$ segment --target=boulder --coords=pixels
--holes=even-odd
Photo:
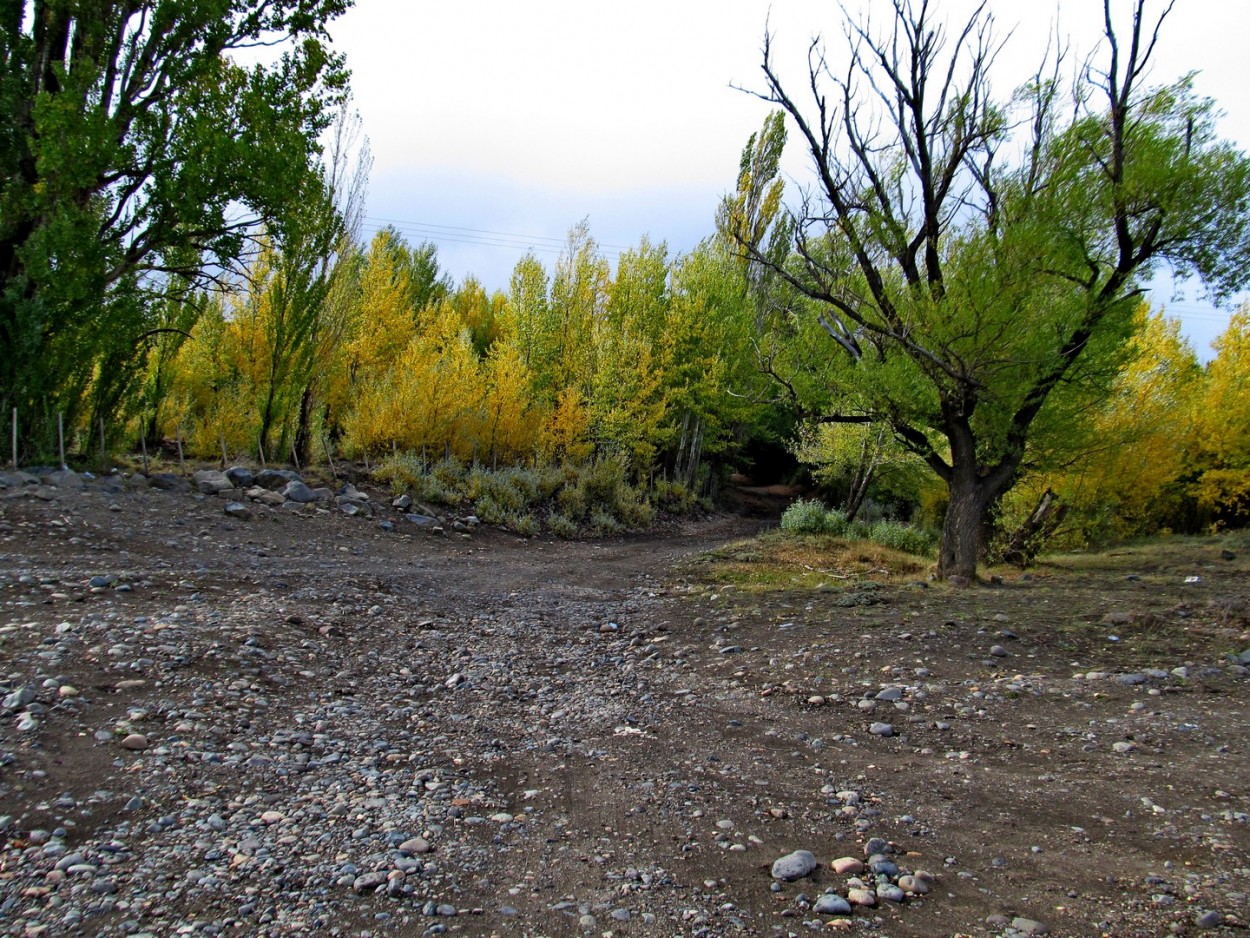
[[[150,487],[161,490],[179,493],[189,493],[192,489],[191,482],[187,479],[173,473],[165,472],[151,474],[148,478]]]
[[[317,493],[300,480],[289,480],[282,489],[281,493],[287,501],[305,504],[317,501],[319,497]]]
[[[208,469],[196,471],[192,477],[197,491],[206,495],[215,495],[233,489],[234,485],[224,472],[217,470]]]
[[[248,489],[256,484],[256,478],[251,469],[241,466],[232,466],[224,472],[226,476],[231,482],[233,487],[240,489]]]

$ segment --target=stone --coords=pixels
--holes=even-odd
[[[1027,918],[1021,917],[1016,917],[1012,919],[1011,925],[1012,929],[1027,936],[1046,935],[1050,933],[1050,929],[1041,922]]]
[[[877,886],[876,893],[879,898],[883,900],[898,903],[902,903],[906,897],[906,892],[899,887],[888,883],[884,883]]]
[[[291,480],[286,483],[281,492],[286,500],[300,504],[307,504],[317,501],[319,496],[303,482],[298,480]]]
[[[253,516],[251,509],[243,503],[235,501],[231,501],[226,503],[223,510],[226,515],[237,520],[245,521],[250,520]]]
[[[414,837],[406,840],[399,844],[397,848],[399,852],[408,855],[422,855],[430,852],[431,848],[430,844],[425,838],[419,837]]]
[[[858,859],[853,857],[841,857],[832,861],[831,868],[837,875],[845,875],[850,876],[860,874],[864,869],[864,863]]]
[[[772,865],[771,872],[774,879],[790,882],[810,875],[816,869],[817,863],[812,852],[805,850],[798,850],[777,859]]]
[[[883,737],[890,737],[894,735],[895,731],[893,724],[882,722],[875,722],[870,725],[869,730],[871,734]]]
[[[288,470],[270,469],[266,468],[255,475],[255,484],[270,490],[280,490],[292,481],[302,481],[298,473]]]
[[[225,471],[225,476],[231,483],[234,488],[243,489],[247,489],[253,487],[256,483],[256,479],[255,475],[251,469],[240,466],[232,466]]]
[[[62,469],[50,473],[44,477],[45,484],[61,489],[80,491],[86,489],[86,482],[82,476],[72,470]]]
[[[970,587],[972,582],[969,577],[953,574],[946,577],[946,582],[950,585],[957,588],[966,588]]]
[[[989,652],[991,656],[1000,658],[1009,656],[1008,650],[1003,645],[995,645],[990,648]]]
[[[829,915],[852,915],[852,905],[844,898],[835,894],[827,893],[818,897],[813,907],[813,911],[818,914]]]
[[[904,696],[904,692],[903,688],[897,687],[889,687],[882,690],[875,695],[875,700],[888,702],[901,700]]]
[[[191,481],[173,473],[166,472],[152,473],[148,478],[148,482],[151,488],[176,493],[189,493],[192,489]]]
[[[873,837],[868,840],[864,847],[864,852],[865,856],[870,858],[875,855],[893,853],[894,850],[891,844],[882,838],[878,837]]]
[[[37,689],[32,683],[21,687],[5,696],[3,706],[7,711],[15,712],[35,700],[37,693]]]
[[[1224,924],[1224,917],[1222,913],[1217,910],[1208,910],[1199,914],[1196,919],[1196,923],[1200,928],[1207,929],[1212,929],[1220,927]]]
[[[206,470],[197,470],[193,475],[193,481],[197,491],[203,494],[212,495],[235,488],[234,483],[227,477],[226,473],[218,470]]]
[[[406,511],[412,506],[413,502],[412,498],[408,494],[403,494],[392,500],[392,507],[402,511]]]
[[[877,903],[877,898],[875,892],[862,888],[850,888],[847,893],[847,901],[852,905],[864,907],[875,907]]]
[[[124,738],[121,742],[121,746],[126,749],[134,751],[141,751],[149,747],[149,741],[145,735],[137,733],[131,733]]]
[[[898,887],[905,893],[912,895],[925,895],[929,893],[931,887],[928,881],[916,875],[902,875],[898,881]]]

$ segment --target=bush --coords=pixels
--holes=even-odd
[[[621,532],[621,525],[613,515],[603,509],[595,509],[590,518],[590,526],[593,533],[602,536],[617,534]]]
[[[881,521],[869,526],[866,539],[883,546],[906,553],[917,555],[929,555],[935,547],[935,540],[931,532],[896,521]]]
[[[528,538],[532,537],[538,534],[540,529],[540,525],[533,515],[529,514],[519,515],[514,514],[509,517],[506,524],[507,527],[518,535]]]
[[[846,528],[845,516],[840,512],[830,512],[819,501],[799,499],[788,507],[781,518],[780,527],[784,532],[799,534],[841,534]]]
[[[554,513],[547,520],[547,526],[550,532],[560,538],[567,539],[575,537],[579,530],[577,522],[562,513]]]

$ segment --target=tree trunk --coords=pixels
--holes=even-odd
[[[310,465],[312,460],[312,446],[311,427],[313,408],[312,384],[310,381],[305,387],[301,399],[297,425],[294,441],[294,448],[298,461],[305,466]]]
[[[949,501],[944,521],[941,545],[939,552],[938,576],[945,579],[956,575],[971,580],[975,578],[978,559],[980,555],[984,516],[990,500],[979,480],[958,474],[948,480]]]

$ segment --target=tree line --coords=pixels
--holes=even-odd
[[[201,458],[233,453],[302,464],[342,457],[373,463],[406,456],[491,467],[585,464],[610,458],[637,485],[661,479],[703,491],[760,445],[785,446],[852,518],[867,504],[940,530],[939,573],[971,577],[987,555],[1028,558],[1047,535],[1086,539],[1250,521],[1246,311],[1238,312],[1204,369],[1170,323],[1144,307],[1144,286],[1161,266],[1202,280],[1217,299],[1239,290],[1250,271],[1250,159],[1215,133],[1216,104],[1195,94],[1191,76],[1157,87],[1145,77],[1171,7],[1106,2],[1099,50],[1080,64],[1056,41],[1025,86],[1005,98],[990,83],[1002,45],[987,3],[951,27],[929,3],[893,0],[884,25],[847,19],[839,49],[815,41],[796,79],[765,42],[760,96],[776,109],[748,142],[708,239],[685,255],[644,238],[611,267],[582,222],[552,269],[525,255],[504,290],[490,292],[470,276],[457,285],[441,272],[436,250],[385,228],[365,244],[358,231],[369,162],[350,116],[347,71],[325,31],[348,2],[148,2],[75,5],[39,0],[13,5],[0,27],[0,102],[14,118],[0,136],[0,395],[27,461],[49,456],[56,413],[84,436],[106,424],[117,448],[175,438]],[[791,143],[807,154],[811,183],[787,194],[779,166]],[[268,65],[238,66],[241,51],[261,43],[280,49]]]

